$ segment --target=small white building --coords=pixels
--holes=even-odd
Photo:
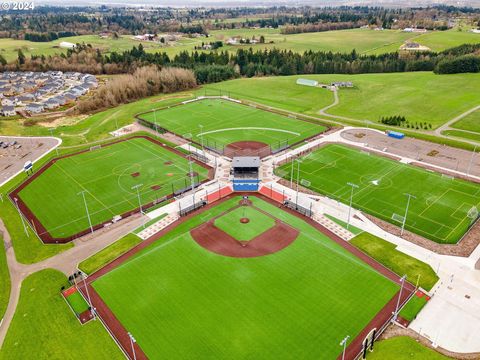
[[[76,47],[76,44],[64,41],[60,42],[59,46],[62,48],[73,49]]]

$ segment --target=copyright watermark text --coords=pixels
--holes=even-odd
[[[33,1],[2,1],[0,0],[0,11],[6,11],[10,10],[15,11],[25,11],[34,10],[35,6]]]

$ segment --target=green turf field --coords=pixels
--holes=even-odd
[[[259,141],[271,145],[273,150],[287,143],[292,144],[313,135],[320,133],[326,129],[324,126],[287,117],[230,101],[221,99],[206,99],[141,115],[142,118],[152,122],[156,121],[158,125],[175,133],[192,139],[199,143],[203,142],[207,146],[214,148],[221,149],[226,145],[239,141]]]
[[[235,197],[188,220],[117,268],[96,280],[92,285],[150,358],[183,359],[187,358],[290,359],[293,353],[296,358],[335,358],[342,351],[339,342],[347,333],[353,338],[398,291],[398,286],[385,278],[299,218],[289,214],[255,197],[250,197],[255,206],[300,230],[300,235],[290,246],[276,253],[257,258],[233,258],[217,255],[199,246],[190,236],[189,230],[236,206],[241,198]],[[231,226],[237,226],[235,218]]]
[[[237,240],[242,241],[248,241],[256,237],[269,229],[275,225],[275,220],[271,217],[255,209],[256,208],[242,206],[227,213],[214,220],[214,225],[228,234]],[[248,218],[249,222],[244,224],[239,221],[243,218]]]
[[[346,183],[350,182],[359,186],[353,197],[353,206],[396,225],[401,225],[401,219],[405,212],[407,201],[406,192],[417,197],[411,201],[405,228],[439,243],[457,243],[470,226],[471,220],[466,214],[473,206],[480,207],[480,185],[456,179],[451,179],[441,175],[374,155],[369,155],[360,151],[339,145],[328,145],[305,157],[301,163],[300,178],[311,182],[310,189],[346,203],[349,203],[351,187]],[[278,170],[280,174],[289,180],[291,166],[287,164]]]
[[[74,312],[78,315],[82,313],[87,310],[88,310],[89,306],[88,304],[79,292],[80,291],[76,291],[76,292],[66,297],[66,300],[72,308]]]
[[[144,138],[135,138],[126,141],[59,160],[20,192],[20,197],[32,211],[53,237],[66,237],[89,228],[84,202],[80,192],[85,190],[85,196],[92,223],[96,224],[111,220],[114,216],[139,207],[139,202],[136,189],[131,188],[139,184],[140,202],[145,204],[172,193],[172,183],[176,191],[190,185],[188,160]],[[206,178],[208,170],[193,163],[193,171],[198,172],[200,182]],[[151,187],[157,185],[162,187],[154,191]],[[141,173],[136,178],[131,175],[137,172]],[[172,165],[165,165],[170,160]]]
[[[355,75],[335,74],[267,77],[261,78],[237,79],[205,86],[208,90],[228,92],[235,98],[249,100],[287,110],[318,116],[318,111],[333,102],[332,92],[328,90],[297,85],[295,81],[299,78],[315,79],[320,83],[330,83],[336,81],[352,81],[355,88],[339,89],[339,104],[327,110],[328,114],[359,120],[363,120],[380,121],[382,116],[403,115],[412,125],[416,122],[429,123],[435,128],[468,110],[478,105],[478,94],[480,90],[480,74],[437,75],[430,72],[411,72],[408,73],[359,74]]]

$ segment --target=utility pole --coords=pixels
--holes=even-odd
[[[403,220],[401,231],[401,235],[403,235],[405,226],[408,213],[410,202],[411,198],[417,199],[416,198],[415,196],[408,193],[403,194],[408,197],[406,209],[405,214]]]
[[[299,184],[300,170],[300,166],[301,160],[299,159],[294,160],[297,162],[297,175],[296,192],[296,209],[298,209],[298,204],[299,188]]]
[[[25,234],[29,237],[29,234],[26,226],[25,221],[23,217],[21,212],[20,211],[18,203],[18,199],[15,197],[14,199],[17,210],[21,219]]]
[[[92,225],[90,216],[89,211],[86,200],[85,195],[86,190],[84,190],[76,194],[79,195],[81,194],[83,198],[86,211],[88,220],[91,233],[93,233],[93,227]]]
[[[398,314],[400,303],[401,297],[404,284],[405,281],[407,276],[405,275],[404,274],[400,280],[401,284],[400,292],[399,290],[399,295],[397,301],[396,308],[393,319],[395,322],[398,316]]]
[[[204,126],[200,124],[199,126],[201,131],[200,136],[201,134],[201,143],[202,151],[202,155],[205,156],[204,147],[203,129]]]
[[[351,217],[351,213],[353,200],[353,196],[354,190],[355,188],[359,188],[359,186],[353,183],[348,182],[347,185],[351,186],[351,190],[349,207],[348,216],[347,226],[347,230],[349,229]]]
[[[345,358],[346,346],[348,341],[350,337],[348,334],[340,343],[340,346],[343,346],[342,356],[342,360],[346,359]]]

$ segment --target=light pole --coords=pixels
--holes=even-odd
[[[476,150],[477,146],[475,144],[474,150],[471,157],[467,171],[467,176],[469,176],[469,175],[475,154],[476,154]]]
[[[340,346],[343,346],[342,359],[343,360],[345,359],[346,346],[348,341],[350,337],[348,334],[340,343]]]
[[[137,193],[138,201],[139,205],[140,213],[143,214],[143,211],[140,197],[139,188],[144,185],[142,184],[138,184],[130,188],[133,190],[135,189]]]
[[[51,132],[51,136],[53,139],[54,135],[53,134],[54,128],[49,128],[50,134]],[[58,150],[58,146],[55,147],[57,157],[59,155]]]
[[[85,275],[83,274],[82,276],[88,299],[88,301],[90,305],[91,313],[93,317],[94,320],[95,318],[95,312],[91,300],[87,284],[86,285]]]
[[[401,289],[400,287],[399,295],[397,301],[396,308],[393,319],[394,321],[396,320],[398,316],[398,312],[400,304],[401,297],[404,284],[405,281],[407,276],[405,275],[400,279],[401,285]]]
[[[81,194],[83,198],[86,211],[88,220],[91,233],[93,233],[93,227],[92,225],[90,216],[89,211],[86,200],[85,195],[86,190],[84,190],[76,194],[79,195]]]
[[[348,217],[347,226],[347,230],[349,229],[350,223],[352,206],[353,200],[353,196],[354,190],[355,188],[359,188],[359,186],[353,183],[348,182],[347,185],[351,186],[350,202],[349,206]]]
[[[134,343],[136,343],[136,341],[132,334],[129,331],[128,334],[130,341],[132,351],[133,355],[133,359],[136,360],[136,354],[135,350]]]
[[[204,155],[204,143],[203,132],[203,128],[204,126],[200,124],[199,126],[200,128],[201,134],[200,132],[201,138],[201,143],[202,151],[202,155]]]
[[[158,129],[156,115],[156,109],[153,110],[154,116],[154,118],[155,130],[157,134],[156,134],[158,137]]]
[[[292,154],[291,169],[290,185],[290,188],[293,188],[293,178],[294,162],[295,160]]]
[[[416,198],[414,195],[407,193],[403,194],[408,197],[405,214],[403,220],[401,231],[401,235],[403,235],[407,217],[410,203],[411,198],[417,199]]]
[[[298,211],[298,204],[299,188],[299,184],[300,170],[300,166],[301,160],[299,159],[295,159],[295,160],[297,163],[297,175],[296,192],[296,208]]]
[[[28,238],[29,236],[29,234],[26,226],[25,221],[23,217],[21,212],[20,211],[18,204],[18,199],[15,197],[14,199],[17,210],[19,212],[19,216],[20,216],[25,233],[27,236]]]

